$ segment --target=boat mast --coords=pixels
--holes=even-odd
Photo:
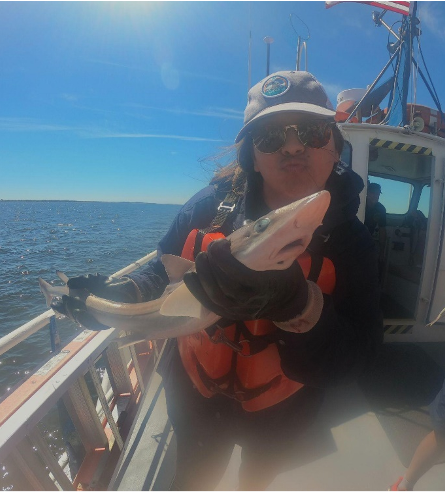
[[[403,15],[402,24],[398,34],[382,20],[387,10],[383,10],[381,13],[373,12],[372,19],[378,27],[382,25],[396,38],[396,42],[392,44],[389,43],[388,47],[391,57],[371,86],[369,86],[362,99],[358,103],[350,114],[346,121],[349,122],[375,87],[378,82],[391,63],[395,62],[393,81],[393,86],[390,92],[388,104],[388,113],[381,123],[396,126],[404,126],[410,124],[407,112],[407,104],[412,63],[420,75],[435,103],[437,108],[444,117],[438,97],[436,97],[435,90],[431,89],[425,77],[413,56],[413,42],[414,38],[419,36],[420,32],[418,27],[419,21],[416,16],[417,10],[417,2],[413,2],[412,10],[407,15]]]

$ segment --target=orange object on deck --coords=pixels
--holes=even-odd
[[[422,119],[425,125],[420,129],[416,129],[420,132],[426,133],[439,136],[445,138],[445,124],[440,111],[421,105],[407,104],[407,115],[408,121],[412,123],[412,121],[418,118]],[[415,124],[417,123],[415,120]]]

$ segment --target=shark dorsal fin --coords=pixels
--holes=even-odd
[[[170,294],[163,303],[160,309],[160,314],[164,316],[185,316],[197,318],[202,318],[209,314],[209,311],[203,307],[199,301],[194,297],[185,284],[182,284]]]
[[[56,269],[56,274],[59,278],[62,281],[66,284],[67,283],[69,278],[65,274],[64,272],[57,270]]]
[[[170,283],[176,283],[182,281],[184,274],[188,271],[193,267],[194,263],[184,258],[169,254],[165,254],[161,256],[161,260],[165,268],[169,278]]]

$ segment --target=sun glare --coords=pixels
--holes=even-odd
[[[131,1],[127,2],[123,1],[117,1],[115,2],[105,2],[103,3],[111,5],[112,11],[119,11],[120,13],[129,12],[136,12],[134,11],[143,12],[150,12],[158,9],[162,4],[167,2],[139,2]]]

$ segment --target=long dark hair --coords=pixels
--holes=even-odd
[[[227,165],[217,169],[209,184],[219,185],[237,182],[238,189],[243,181],[248,182],[248,186],[256,184],[262,180],[260,174],[254,171],[253,154],[253,145],[251,136],[248,133],[240,142],[228,148],[228,152],[236,152],[236,158]],[[340,157],[344,144],[344,138],[340,130],[336,124],[332,124],[332,133],[336,150]]]

